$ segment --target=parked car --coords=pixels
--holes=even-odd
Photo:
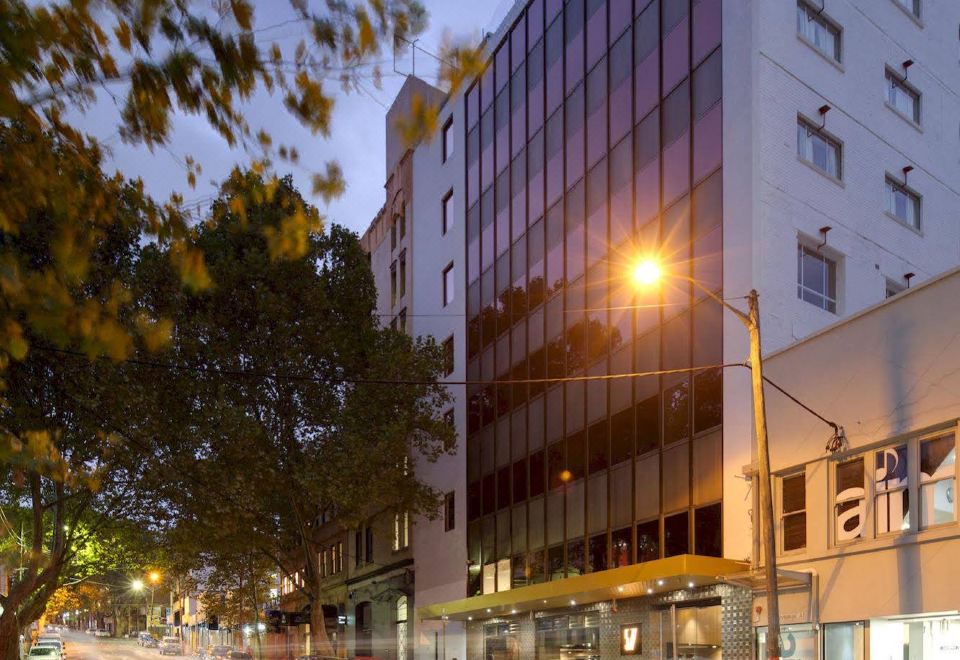
[[[137,644],[140,646],[146,646],[146,642],[150,640],[154,640],[155,641],[151,634],[147,632],[138,632],[137,635]]]
[[[85,630],[85,634],[89,635],[93,635],[96,631],[96,629],[94,628],[89,628]]]
[[[55,648],[51,646],[33,646],[30,650],[28,657],[34,658],[35,657],[43,658],[45,660],[64,660],[63,655]]]
[[[47,647],[56,649],[61,657],[66,657],[66,654],[62,640],[41,636],[33,646],[40,648]]]
[[[181,640],[179,638],[171,636],[163,637],[163,638],[159,646],[160,655],[182,655],[183,651]]]
[[[231,650],[226,657],[230,659],[248,660],[252,660],[253,656],[249,652],[238,650]]]
[[[95,630],[94,636],[100,638],[104,638],[113,636],[109,630],[101,629]]]
[[[207,648],[205,656],[207,658],[227,658],[229,653],[233,650],[230,646],[222,645],[212,645]]]

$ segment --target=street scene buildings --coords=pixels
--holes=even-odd
[[[170,248],[176,273],[200,299],[231,303],[207,279],[223,274],[240,303],[227,323],[188,295],[177,299],[179,281],[154,263],[136,282],[150,291],[130,316],[145,347],[156,324],[177,347],[176,356],[128,359],[86,337],[77,349],[37,343],[60,358],[109,359],[159,380],[188,373],[197,381],[150,389],[149,401],[177,423],[93,431],[99,442],[146,433],[149,447],[170,435],[157,474],[133,459],[128,479],[154,499],[131,514],[135,537],[170,531],[188,549],[165,559],[195,564],[181,576],[156,571],[102,592],[135,598],[123,632],[138,640],[137,658],[155,649],[214,657],[314,660],[610,660],[627,657],[666,660],[943,660],[960,658],[960,541],[956,457],[960,420],[960,3],[956,0],[512,0],[481,39],[480,62],[463,83],[400,72],[396,53],[418,43],[394,34],[393,74],[404,81],[384,114],[383,187],[365,190],[381,207],[361,234],[321,226],[320,213],[306,213],[291,177],[264,183],[270,157],[231,177],[212,208],[228,229],[208,236],[190,221],[168,234],[205,235],[213,277],[182,247]],[[0,554],[0,598],[38,574],[45,544],[64,553],[71,527],[58,516],[41,543],[8,531],[32,567],[16,569]],[[322,88],[302,81],[308,48],[289,61],[271,52],[271,64],[299,81],[284,103],[326,136],[329,118],[306,107]],[[436,409],[394,421],[385,392],[417,387]],[[349,37],[344,53],[384,35],[315,20],[320,41]],[[118,634],[117,621],[63,606],[58,624]],[[311,181],[324,199],[345,185],[333,166]],[[308,492],[290,488],[307,465],[330,481]],[[222,559],[217,589],[198,577],[207,558]],[[260,336],[254,331],[282,307],[296,312]],[[93,403],[136,417],[122,394]],[[21,504],[28,499],[19,468],[8,470]],[[18,342],[0,342],[0,377]],[[320,271],[313,299],[296,286]],[[70,253],[61,240],[38,263]],[[205,546],[211,519],[227,531]],[[47,507],[39,486],[30,487],[34,509]],[[296,148],[285,146],[280,163],[297,164]],[[406,492],[410,474],[430,490]],[[35,634],[48,622],[38,612],[30,621]],[[351,64],[335,70],[349,89]],[[154,247],[138,237],[137,258]],[[237,355],[216,352],[237,341]]]
[[[630,270],[640,255],[652,253],[711,292],[735,302],[754,287],[760,294],[764,346],[773,380],[825,417],[845,425],[850,446],[823,451],[832,429],[785,397],[767,404],[779,520],[809,519],[819,567],[794,539],[782,558],[783,620],[798,643],[786,657],[888,657],[921,648],[928,658],[951,648],[956,623],[930,615],[957,609],[917,585],[903,558],[927,535],[917,515],[878,525],[873,506],[895,497],[863,484],[851,505],[835,498],[833,468],[857,446],[888,442],[939,424],[952,429],[958,407],[944,403],[943,417],[855,436],[850,422],[908,405],[895,393],[850,408],[838,394],[869,368],[876,384],[899,378],[877,354],[820,348],[833,336],[859,337],[860,324],[886,315],[945,286],[946,279],[900,301],[895,296],[958,264],[956,119],[958,72],[947,30],[960,20],[960,8],[941,3],[855,2],[543,2],[517,3],[487,43],[490,65],[474,86],[442,103],[437,139],[406,152],[398,173],[388,137],[388,204],[367,233],[385,323],[449,345],[458,453],[417,469],[448,497],[450,518],[413,524],[416,657],[620,657],[632,636],[644,657],[748,657],[763,652],[764,605],[755,520],[756,466],[746,370],[718,367],[744,361],[747,337],[736,319],[683,277],[646,292],[632,285]],[[846,545],[872,525],[889,549],[886,569]],[[789,511],[797,481],[779,475],[820,466],[801,508]],[[868,577],[887,588],[884,607],[870,611],[853,585]],[[937,480],[953,474],[953,435],[937,440]],[[436,93],[410,78],[387,118],[408,108],[413,94]],[[829,557],[856,552],[843,569],[851,584],[837,592]],[[856,531],[836,537],[833,519],[857,506]],[[920,471],[896,485],[898,497],[918,502]],[[691,368],[691,372],[605,380],[580,378]],[[919,439],[904,443],[903,466],[921,461]],[[896,364],[906,392],[921,386],[906,375],[922,368]],[[858,478],[872,480],[874,456],[860,457]],[[847,324],[841,321],[891,297],[890,303]],[[924,343],[912,327],[900,330],[903,344]],[[941,504],[943,522],[954,521],[953,505]],[[785,365],[793,355],[806,377]]]

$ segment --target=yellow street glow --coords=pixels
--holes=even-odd
[[[140,591],[143,589],[144,585],[143,581],[139,579],[136,579],[131,582],[131,589],[135,591]]]
[[[662,276],[662,269],[660,264],[653,259],[644,259],[636,263],[633,269],[632,275],[634,283],[639,286],[650,286],[659,282]]]
[[[150,582],[155,583],[159,582],[161,578],[161,577],[160,573],[156,571],[151,571],[153,572],[150,572],[148,577],[149,577]]]

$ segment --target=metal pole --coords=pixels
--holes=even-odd
[[[759,306],[757,290],[752,290],[748,296],[748,320],[746,324],[750,335],[750,359],[754,415],[759,465],[759,498],[761,529],[764,548],[764,559],[767,587],[768,633],[767,655],[770,660],[777,660],[781,657],[780,640],[780,629],[776,553],[773,524],[773,507],[771,487],[770,462],[763,383]]]

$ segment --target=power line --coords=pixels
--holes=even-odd
[[[286,380],[306,382],[336,382],[348,384],[371,385],[447,386],[452,385],[515,385],[617,380],[622,379],[690,373],[746,365],[738,362],[671,369],[611,374],[540,378],[512,379],[484,379],[446,380],[416,379],[390,379],[337,377],[329,378],[299,374],[291,374],[177,364],[138,358],[129,358],[117,360],[104,356],[97,356],[97,360],[124,363],[172,371],[179,371],[245,378],[254,378],[268,380]],[[38,350],[72,356],[89,360],[89,355],[82,352],[46,346],[34,346]]]

